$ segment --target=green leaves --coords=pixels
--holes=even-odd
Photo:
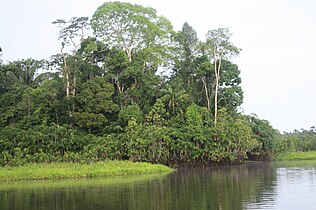
[[[186,110],[185,117],[186,115],[186,122],[188,126],[194,126],[194,127],[198,126],[202,126],[203,124],[202,111],[202,107],[200,107],[195,104],[191,104]]]
[[[235,56],[237,56],[241,50],[241,49],[236,47],[234,44],[229,41],[232,35],[229,30],[228,28],[217,28],[219,29],[209,30],[206,36],[206,46],[208,47],[209,53],[211,56],[210,58],[215,62],[220,59],[226,59],[228,60]]]
[[[101,128],[104,124],[108,122],[106,115],[111,113],[118,112],[119,108],[118,105],[114,104],[112,100],[112,96],[114,93],[114,89],[113,85],[109,83],[103,78],[99,77],[96,77],[83,84],[77,96],[77,100],[79,105],[78,112],[74,112],[74,118],[75,122],[79,127],[91,129],[96,128]]]
[[[118,115],[118,120],[121,126],[126,126],[130,120],[134,120],[138,124],[142,122],[143,118],[143,114],[140,108],[137,104],[133,104],[135,105],[129,105],[125,107],[123,107],[120,111]]]
[[[119,2],[107,2],[100,6],[94,14],[91,22],[95,35],[105,41],[110,47],[115,48],[123,49],[128,57],[129,61],[132,61],[132,52],[150,48],[154,49],[158,46],[162,46],[166,44],[166,39],[169,39],[169,34],[172,29],[171,23],[165,18],[157,16],[156,11],[152,8],[148,7],[146,8],[139,5],[134,5],[129,3]]]
[[[102,113],[111,113],[115,111],[118,111],[118,106],[112,103],[112,96],[114,93],[114,88],[112,84],[107,82],[104,78],[99,77],[95,77],[82,85],[80,89],[81,89],[77,96],[77,100],[80,105],[81,105],[81,109],[87,112]]]
[[[51,79],[54,75],[53,73],[49,72],[42,72],[45,67],[45,62],[43,61],[35,60],[30,58],[28,59],[24,59],[12,62],[3,68],[6,70],[6,76],[8,81],[12,84],[20,85],[31,86],[33,87],[38,86],[45,80]]]
[[[188,98],[188,95],[187,95],[185,90],[181,90],[177,92],[175,92],[173,88],[171,86],[167,85],[166,89],[161,89],[161,93],[162,95],[161,99],[162,101],[167,103],[169,108],[169,110],[171,110],[172,115],[175,115],[176,108],[177,110],[178,108],[181,113],[182,111],[180,104],[182,102],[187,98]]]
[[[103,126],[108,121],[104,115],[102,114],[98,114],[86,112],[75,112],[74,115],[74,119],[77,125],[81,128],[87,128],[91,130],[91,129],[95,128],[99,128]]]
[[[150,122],[152,126],[153,125],[160,126],[165,124],[167,116],[167,113],[163,103],[161,99],[157,99],[157,100],[152,109],[146,117],[147,122]]]
[[[256,138],[260,143],[261,141],[261,147],[258,148],[260,153],[265,153],[272,154],[274,149],[275,142],[277,139],[278,132],[274,129],[273,128],[267,120],[264,120],[260,119],[255,115],[250,115],[252,116],[248,116],[253,133],[255,139]]]

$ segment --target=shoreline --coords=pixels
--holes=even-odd
[[[143,162],[121,161],[116,160],[114,161],[104,161],[87,164],[62,162],[44,163],[31,163],[19,166],[5,166],[0,168],[0,182],[30,180],[52,180],[75,179],[93,178],[115,176],[141,175],[152,174],[159,174],[170,173],[180,168],[201,167],[215,167],[231,165],[238,165],[250,162],[298,161],[309,160],[316,160],[316,151],[307,151],[303,152],[288,152],[279,154],[268,161],[266,160],[250,160],[225,162],[199,163],[194,164],[186,163],[169,164],[169,166],[161,164],[154,164]]]
[[[52,163],[28,164],[21,166],[8,166],[0,168],[0,182],[12,181],[29,180],[44,180],[69,179],[92,178],[112,176],[142,175],[149,174],[158,174],[169,173],[175,170],[171,168],[160,164],[153,164],[142,162],[120,161],[108,161],[104,162],[100,162],[88,164],[68,163]]]

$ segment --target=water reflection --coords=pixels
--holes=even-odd
[[[180,169],[172,174],[164,175],[125,177],[114,177],[103,179],[71,180],[55,181],[44,181],[1,183],[0,188],[0,210],[14,210],[18,209],[29,210],[43,209],[47,210],[56,209],[99,210],[103,209],[116,210],[124,209],[133,210],[158,210],[162,209],[181,210],[186,210],[212,209],[216,210],[269,209],[316,209],[316,160],[312,163],[275,163],[256,163],[238,166],[211,168]]]
[[[260,207],[266,203],[274,203],[275,195],[277,173],[273,165],[269,164],[250,164],[247,165],[227,167],[211,168],[180,169],[176,172],[168,175],[156,176],[120,177],[113,178],[88,180],[71,180],[48,182],[35,182],[3,184],[0,187],[0,199],[1,209],[23,209],[27,210],[42,209],[88,209],[92,210],[105,209],[129,209],[133,210],[148,209],[158,210],[163,209],[181,210],[192,209],[212,209],[216,210],[220,209],[227,210],[231,209],[238,210],[246,208],[254,209],[256,207]]]
[[[247,200],[251,197],[258,200],[262,198],[262,192],[268,191],[270,192],[274,187],[276,176],[274,171],[270,164],[248,164],[250,165],[237,166],[212,169],[198,169],[184,170],[174,174],[174,177],[169,178],[176,183],[177,187],[169,186],[180,194],[175,198],[177,203],[183,203],[180,207],[174,209],[232,209],[236,210],[243,209],[243,205],[242,201]]]
[[[52,181],[34,181],[26,182],[4,183],[0,186],[0,202],[1,210],[4,209],[12,210],[19,209],[31,210],[42,209],[48,210],[53,209],[76,209],[81,210],[104,209],[131,209],[128,201],[132,202],[135,198],[135,193],[143,188],[142,186],[149,182],[159,182],[167,175],[145,175],[147,176],[113,177],[109,177],[105,179],[70,180]],[[136,207],[132,209],[137,209],[137,204]]]

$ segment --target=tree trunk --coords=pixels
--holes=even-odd
[[[63,44],[61,49],[61,53],[63,58],[64,65],[63,72],[65,74],[66,82],[66,96],[68,99],[69,95],[69,91],[70,87],[69,82],[69,74],[68,70],[70,69],[68,69],[66,57],[63,52],[64,44]]]
[[[123,47],[125,51],[127,54],[129,62],[133,61],[132,60],[132,49],[130,48],[129,47],[124,41],[123,43]]]
[[[69,92],[70,88],[69,75],[67,71],[68,71],[68,69],[66,66],[64,70],[65,71],[66,83],[66,97],[69,98],[69,94],[70,90]]]
[[[220,78],[221,62],[221,54],[218,60],[216,58],[216,54],[214,49],[214,55],[213,53],[214,59],[214,64],[215,80],[215,87],[214,104],[214,123],[216,127],[217,122],[218,108],[218,98],[219,82]],[[217,65],[217,61],[219,62],[218,67]]]
[[[72,97],[74,98],[76,94],[76,77],[74,74],[73,78],[73,82]],[[72,111],[75,112],[75,105],[74,100],[72,106]]]
[[[61,53],[63,58],[64,65],[63,72],[65,76],[66,80],[66,98],[69,99],[70,88],[69,75],[70,74],[69,67],[67,65],[67,60],[65,54],[63,53],[64,43],[62,43]],[[68,104],[68,114],[70,118],[72,115],[70,106]]]
[[[210,104],[209,91],[205,80],[204,79],[203,77],[202,80],[202,81],[204,85],[206,98],[207,102],[207,107],[209,111],[210,109]]]
[[[217,118],[218,106],[217,107],[218,103],[217,105],[218,99],[218,91],[219,79],[217,75],[216,76],[215,90],[214,101],[214,120],[215,126],[217,122]]]
[[[72,94],[73,98],[76,94],[76,76],[74,76],[73,81],[73,85]]]
[[[132,53],[130,49],[127,49],[126,51],[127,53],[129,62],[133,61],[132,60]]]

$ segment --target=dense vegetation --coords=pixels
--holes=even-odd
[[[275,159],[278,160],[307,160],[316,159],[316,130],[314,126],[313,126],[308,130],[302,129],[301,131],[295,130],[293,132],[289,133],[284,133],[281,138],[277,142],[279,150],[278,154],[276,154]]]
[[[176,32],[167,18],[158,15],[154,9],[120,2],[106,2],[97,9],[90,20],[86,17],[75,17],[67,21],[60,19],[53,22],[60,30],[61,51],[47,60],[36,60],[31,58],[0,64],[0,165],[19,165],[31,162],[54,162],[59,161],[88,163],[104,160],[127,160],[169,164],[205,164],[213,162],[227,162],[258,156],[269,157],[273,152],[281,150],[283,143],[278,141],[279,135],[266,120],[262,120],[254,115],[248,116],[237,111],[243,101],[243,94],[239,69],[232,59],[239,54],[240,49],[230,42],[231,34],[227,28],[209,30],[204,41],[199,40],[196,32],[188,23],[184,23],[182,30]]]
[[[314,126],[313,126],[308,130],[302,129],[301,131],[295,130],[292,132],[283,134],[283,146],[282,150],[285,150],[289,152],[301,151],[302,152],[316,150],[316,130]]]

